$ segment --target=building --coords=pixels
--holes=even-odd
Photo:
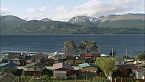
[[[131,68],[132,70],[135,74],[136,79],[145,79],[145,68],[139,66],[135,66]]]
[[[15,59],[11,59],[10,61],[18,65],[20,65],[20,59],[18,58],[13,58]]]
[[[40,67],[42,66],[35,64],[30,65],[24,66],[26,67],[22,69],[24,69],[24,75],[27,76],[39,76],[37,77],[41,76],[41,75],[43,68],[44,67]]]
[[[96,59],[96,57],[100,57],[100,54],[92,53],[82,53],[81,55],[80,53],[80,58],[87,59],[87,58]]]
[[[16,68],[17,64],[16,64],[12,62],[7,62],[9,63],[4,63],[0,64],[0,67],[9,68]]]
[[[96,73],[98,72],[98,67],[94,64],[82,63],[84,64],[79,64],[79,65],[81,72],[85,72]]]
[[[73,67],[71,65],[63,63],[56,63],[58,64],[53,64],[53,71],[54,77],[59,78],[60,78],[63,79],[61,78],[66,79],[67,77],[71,77],[75,76],[75,71]]]
[[[8,58],[9,60],[17,58],[19,58],[22,53],[18,52],[9,52],[8,54]]]
[[[48,55],[47,55],[40,53],[38,54],[36,54],[31,56],[31,60],[33,60],[33,62],[40,63],[44,62],[42,61],[48,58]]]
[[[66,58],[64,54],[65,53],[61,53],[55,52],[51,54],[49,54],[48,59],[53,59],[54,61],[54,63],[58,63],[63,62]]]
[[[93,64],[83,63],[84,64],[79,64],[80,70],[80,75],[81,77],[85,77],[87,80],[88,77],[91,78],[97,75],[98,73],[98,67],[97,66]]]
[[[84,63],[86,61],[83,59],[75,59],[73,60],[69,59],[71,60],[67,60],[64,62],[73,66],[78,66],[80,64]]]
[[[130,74],[134,74],[133,78],[134,77],[136,79],[145,79],[145,68],[142,67],[137,65],[131,64],[124,64],[120,65],[117,65],[118,69],[119,71],[120,69],[120,72],[121,76],[128,77],[126,76],[130,76]]]

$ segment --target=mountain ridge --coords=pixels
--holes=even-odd
[[[128,33],[130,34],[135,33],[140,34],[145,33],[144,28],[144,18],[145,14],[132,14],[128,13],[130,14],[117,15],[101,16],[97,18],[95,17],[82,16],[78,16],[74,17],[67,21],[55,21],[48,18],[46,18],[39,20],[25,20],[13,15],[3,16],[0,17],[1,27],[0,27],[2,36],[3,35],[13,35],[18,34],[16,35],[27,34],[65,34],[119,34]]]

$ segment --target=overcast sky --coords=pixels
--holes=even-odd
[[[13,15],[26,19],[30,20],[31,19],[36,19],[49,18],[53,20],[67,20],[75,16],[91,16],[96,17],[104,15],[114,14],[118,14],[135,13],[145,13],[144,10],[145,12],[144,6],[145,8],[145,4],[144,0],[1,0],[1,6],[0,11],[1,9],[1,15]]]

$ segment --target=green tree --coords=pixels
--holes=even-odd
[[[21,74],[22,76],[23,69],[17,69],[13,71],[12,70],[13,75],[17,76],[18,77],[17,80],[19,82],[20,80]]]
[[[81,41],[80,46],[79,45],[80,50],[87,52],[98,52],[97,45],[96,47],[96,42],[94,41],[88,40],[84,40],[86,41]]]
[[[104,73],[106,77],[110,80],[112,80],[112,74],[115,69],[116,65],[115,67],[115,62],[114,58],[110,57],[101,57],[99,58],[96,59],[96,64],[99,68],[100,66],[100,68]]]
[[[20,76],[22,75],[23,69],[17,69],[13,71],[13,73],[12,71],[13,75],[21,77]]]
[[[68,41],[70,40],[64,42],[64,52],[66,56],[71,56],[76,55],[77,47],[74,41]]]
[[[145,53],[139,53],[141,54],[137,55],[137,59],[143,61],[141,60],[145,60]]]

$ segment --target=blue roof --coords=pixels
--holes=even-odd
[[[82,63],[84,64],[79,64],[79,67],[82,68],[90,66],[90,64],[86,63]]]
[[[1,65],[0,63],[0,67],[3,67],[9,63],[2,63]]]
[[[0,67],[3,67],[14,68],[17,66],[15,63],[10,62],[8,63],[4,63],[0,64]]]

